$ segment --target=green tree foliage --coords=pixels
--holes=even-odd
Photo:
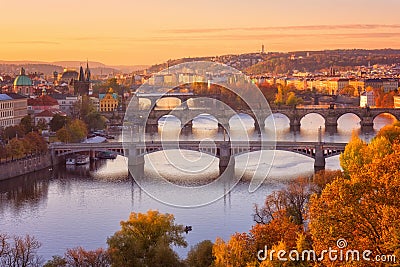
[[[20,125],[25,134],[29,132],[33,131],[34,127],[34,123],[33,118],[29,115],[25,115],[21,120]]]
[[[86,124],[81,120],[77,119],[75,119],[59,130],[58,130],[56,134],[58,139],[62,142],[67,143],[75,143],[80,142],[86,137],[88,132]]]
[[[51,120],[49,124],[51,131],[56,132],[66,125],[70,120],[69,117],[60,115],[61,114],[55,114]]]
[[[89,130],[99,130],[104,129],[106,125],[106,121],[105,117],[100,114],[96,109],[91,99],[87,96],[83,96],[81,100],[76,103],[75,104],[74,110],[75,110],[76,117],[84,121],[87,125]]]
[[[288,106],[292,107],[296,107],[298,105],[302,103],[302,99],[297,97],[296,96],[294,92],[289,92],[287,97],[286,104]]]
[[[213,261],[213,257],[212,253],[213,247],[213,243],[209,240],[205,240],[193,246],[190,250],[187,257],[186,261],[185,261],[188,267],[208,267],[212,265]]]
[[[126,267],[131,266],[179,266],[180,262],[178,257],[171,247],[171,245],[178,246],[185,246],[187,245],[182,235],[184,231],[183,225],[178,225],[174,223],[174,216],[169,214],[162,214],[157,211],[150,210],[146,214],[138,213],[131,213],[129,219],[121,222],[121,229],[106,241],[109,246],[108,250],[110,254],[113,266],[122,266]]]
[[[106,118],[96,111],[90,113],[86,116],[85,120],[87,124],[89,129],[94,131],[97,130],[101,130],[105,128],[106,126]]]

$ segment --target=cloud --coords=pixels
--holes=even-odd
[[[280,31],[284,30],[288,31],[293,30],[316,31],[327,30],[363,30],[386,29],[400,29],[400,24],[345,24],[341,25],[316,25],[294,26],[289,26],[267,27],[244,27],[210,28],[205,28],[183,29],[173,29],[161,30],[157,32],[163,33],[178,34],[194,34],[215,33],[231,31]]]
[[[33,41],[10,41],[6,43],[13,44],[23,44],[40,45],[57,45],[61,44],[59,42],[51,41],[31,40]]]

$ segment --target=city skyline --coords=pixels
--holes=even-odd
[[[36,2],[22,2],[5,1],[2,6],[5,11],[0,18],[4,37],[0,43],[0,60],[23,60],[42,61],[77,60],[87,59],[111,65],[151,65],[175,58],[259,52],[263,43],[266,51],[283,51],[365,48],[363,49],[400,48],[400,25],[396,20],[400,2],[392,0],[384,0],[378,5],[373,1],[318,1],[314,0],[273,2],[254,0],[250,2],[221,0],[215,3],[209,0],[184,4],[178,0],[167,1],[153,0],[144,2],[120,0],[110,5],[104,1],[95,1],[80,2],[73,0],[62,4],[46,0]]]

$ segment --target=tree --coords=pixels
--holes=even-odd
[[[31,149],[30,153],[39,154],[41,154],[47,152],[47,144],[43,137],[36,132],[30,132],[25,136],[23,140],[27,143],[29,144],[29,146]]]
[[[162,214],[157,211],[150,210],[146,214],[140,213],[131,213],[128,220],[121,222],[121,229],[112,236],[107,241],[109,248],[108,250],[112,260],[113,266],[175,266],[180,264],[179,259],[175,252],[171,249],[171,245],[180,246],[186,246],[187,244],[182,235],[184,231],[183,225],[178,225],[174,223],[174,216],[169,214]]]
[[[351,97],[353,96],[357,96],[358,94],[357,90],[352,85],[348,85],[346,86],[339,91],[339,94],[342,95]]]
[[[275,100],[274,103],[279,106],[283,104],[284,102],[284,89],[282,85],[278,85],[278,91],[275,96]]]
[[[82,141],[87,135],[87,127],[85,123],[81,120],[77,119],[75,119],[59,130],[58,130],[56,134],[58,139],[62,142],[69,143],[69,142],[74,143],[76,143]]]
[[[349,176],[351,173],[355,172],[368,161],[367,155],[366,150],[367,152],[367,144],[359,138],[357,134],[353,132],[352,137],[350,141],[346,146],[344,153],[340,154],[340,159],[341,167],[343,168],[345,176]]]
[[[248,234],[244,233],[236,233],[232,235],[228,242],[224,242],[221,238],[217,238],[215,243],[213,247],[214,265],[216,267],[243,267],[248,266],[248,263],[253,262],[254,264],[257,260],[253,249],[252,240]]]
[[[295,107],[302,102],[302,99],[297,97],[296,96],[294,92],[289,92],[288,95],[286,102],[286,105],[291,107]]]
[[[22,140],[15,138],[14,138],[10,140],[6,146],[6,150],[7,150],[9,154],[8,157],[11,157],[12,159],[16,159],[20,158],[24,156],[26,151],[25,150],[24,143]]]
[[[319,252],[329,247],[334,247],[338,239],[343,238],[347,241],[347,249],[355,249],[360,251],[371,250],[374,255],[390,255],[398,252],[398,244],[395,240],[400,230],[400,201],[399,197],[400,187],[400,171],[398,167],[400,163],[400,144],[393,144],[393,153],[382,156],[373,156],[372,162],[359,167],[357,172],[352,172],[347,179],[341,178],[334,181],[325,188],[320,196],[314,195],[311,200],[310,211],[310,229],[312,236],[314,249]]]
[[[213,262],[213,256],[212,252],[213,248],[213,243],[209,240],[205,240],[201,242],[192,247],[188,253],[187,259],[186,260],[186,264],[190,267],[210,267]]]
[[[21,126],[17,125],[15,126],[10,126],[5,128],[2,133],[3,139],[8,140],[9,140],[16,137],[23,137],[25,133]]]
[[[381,137],[385,137],[387,139],[392,143],[396,141],[400,141],[400,122],[396,122],[392,125],[389,125],[385,126],[378,132],[377,137],[377,138]]]
[[[29,115],[25,115],[21,120],[20,125],[25,134],[29,132],[33,131],[34,127],[34,122],[31,116]]]
[[[44,130],[48,129],[48,125],[46,121],[42,118],[38,120],[36,127],[37,130]]]
[[[41,243],[34,238],[28,235],[24,237],[15,236],[11,238],[7,236],[0,236],[0,266],[21,267],[27,266],[32,267],[37,267],[42,266],[42,259],[37,253],[38,249],[41,247]]]
[[[51,131],[56,132],[63,127],[70,121],[68,117],[67,116],[63,116],[59,114],[55,114],[51,120],[49,124]]]
[[[106,118],[96,111],[89,113],[86,117],[86,122],[90,130],[101,130],[105,128],[106,124]]]

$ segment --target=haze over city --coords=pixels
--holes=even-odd
[[[46,61],[90,59],[112,65],[131,65],[160,63],[173,58],[235,54],[260,51],[263,43],[267,51],[317,50],[343,48],[400,48],[400,25],[398,21],[398,13],[400,2],[393,0],[320,1],[316,0],[292,1],[270,1],[254,0],[250,1],[206,0],[199,2],[183,2],[178,0],[164,1],[160,0],[140,1],[83,1],[71,0],[64,3],[45,0],[41,1],[2,1],[2,14],[0,18],[3,37],[0,43],[0,60],[25,60]]]

